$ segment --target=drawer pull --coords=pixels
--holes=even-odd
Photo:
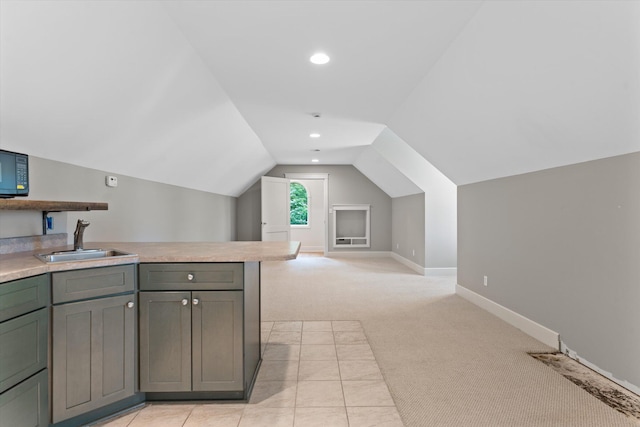
[[[190,281],[192,281],[194,279],[194,275],[190,273],[187,275],[187,279]]]
[[[134,302],[130,301],[129,302],[128,301],[126,305],[128,309],[129,307],[130,309],[134,307],[135,303],[134,305]]]
[[[199,303],[199,299],[195,298],[193,300],[193,305],[198,305]]]
[[[181,302],[183,306],[186,306],[188,303],[188,299],[185,298],[184,300],[183,298]]]

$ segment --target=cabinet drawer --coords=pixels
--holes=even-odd
[[[0,325],[0,392],[4,391],[39,371],[47,366],[48,328],[48,308],[44,308],[37,311],[5,322]]]
[[[134,265],[119,265],[115,266],[52,273],[52,299],[54,304],[103,296],[133,291],[135,287],[135,269]]]
[[[4,393],[0,395],[0,427],[45,427],[49,425],[48,420],[48,370],[43,371]]]
[[[13,281],[8,283],[0,284],[0,322],[35,310],[42,307],[46,307],[49,303],[49,290],[48,275],[41,275]]]
[[[139,264],[140,290],[165,290],[169,291],[194,290],[243,290],[243,263],[182,263],[176,264],[159,263],[155,264]]]

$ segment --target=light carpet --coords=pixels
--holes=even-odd
[[[454,294],[455,277],[422,277],[391,258],[362,259],[334,258],[302,254],[294,261],[262,263],[262,321],[308,320],[360,320],[405,426],[413,426],[638,426],[622,414],[606,405],[550,368],[530,357],[527,352],[545,352],[554,350]]]

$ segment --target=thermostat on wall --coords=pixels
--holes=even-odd
[[[106,185],[109,187],[116,187],[118,186],[118,182],[117,177],[113,176],[106,176],[105,181]]]

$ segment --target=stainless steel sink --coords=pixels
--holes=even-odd
[[[135,255],[133,254],[113,249],[86,249],[82,250],[77,250],[59,251],[43,254],[36,254],[35,256],[42,261],[46,263],[66,262],[70,261],[87,260]]]

